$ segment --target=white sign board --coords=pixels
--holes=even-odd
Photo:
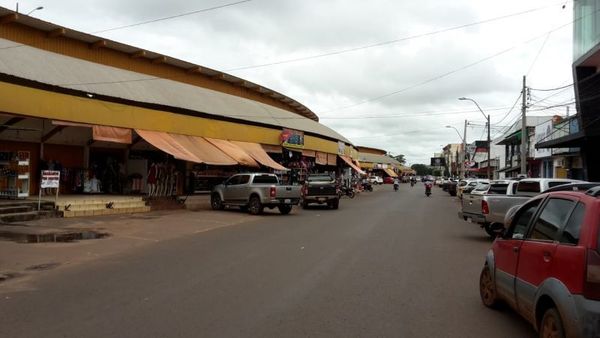
[[[48,170],[43,170],[41,174],[41,188],[59,188],[60,176],[60,171]]]

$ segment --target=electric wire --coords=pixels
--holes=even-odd
[[[236,67],[231,68],[224,70],[227,72],[232,72],[236,71],[260,68],[278,65],[292,63],[309,60],[348,53],[382,46],[394,44],[419,38],[436,35],[452,31],[492,22],[539,11],[555,6],[561,2],[506,15],[496,17],[466,24],[450,27],[425,33],[418,34],[401,38],[350,48],[313,55],[260,64]]]
[[[203,9],[192,11],[170,16],[149,20],[131,24],[116,27],[92,32],[91,34],[96,34],[109,32],[143,25],[177,18],[183,17],[195,14],[201,13],[233,6],[253,1],[254,0],[244,0],[225,4],[211,7]]]

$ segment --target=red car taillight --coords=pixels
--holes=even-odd
[[[586,273],[583,290],[583,294],[585,298],[590,299],[596,300],[600,300],[600,252],[591,249],[587,251],[587,260]]]
[[[270,196],[271,198],[275,198],[276,196],[276,187],[271,187],[270,190]]]
[[[482,213],[486,215],[489,214],[489,206],[487,202],[488,201],[482,200]]]

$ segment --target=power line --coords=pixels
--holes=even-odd
[[[529,76],[530,73],[534,67],[546,44],[550,37],[551,33],[548,33],[536,55],[529,69],[526,74],[526,76]]]
[[[553,91],[562,89],[570,87],[574,85],[574,83],[572,83],[567,85],[555,88],[544,89],[540,89],[530,88],[528,89],[535,91]]]
[[[240,4],[252,1],[253,0],[244,0],[212,7],[179,14],[150,20],[140,22],[112,28],[92,32],[92,34],[96,34],[128,28],[157,22],[162,21],[178,18],[191,15],[210,11]]]
[[[573,21],[557,27],[543,34],[522,42],[521,43],[508,48],[491,55],[469,64],[418,83],[395,91],[371,98],[349,105],[338,108],[328,110],[320,113],[325,113],[347,109],[362,105],[371,102],[380,100],[424,85],[430,83],[474,66],[497,57],[515,49],[521,45],[529,43],[547,35],[548,34],[559,30],[572,24],[575,21]]]
[[[523,94],[522,92],[521,92],[508,112],[506,113],[502,119],[495,123],[497,124],[501,123],[503,121],[509,116],[516,106],[520,99]]]
[[[229,72],[252,69],[297,62],[320,58],[348,53],[398,43],[424,37],[436,35],[447,32],[461,29],[509,18],[539,11],[552,7],[559,3],[554,3],[554,4],[527,10],[515,13],[484,20],[456,26],[429,32],[391,40],[379,42],[367,45],[334,51],[302,57],[254,65],[244,66],[227,69],[224,71]]]
[[[463,110],[461,111],[431,111],[414,113],[404,114],[385,115],[365,116],[353,116],[335,117],[319,116],[319,120],[342,120],[365,119],[375,119],[396,118],[413,117],[428,116],[451,115],[467,113],[472,113],[479,112],[479,110]],[[483,108],[484,110],[489,111],[494,111],[503,110],[508,107],[501,107],[499,108]]]

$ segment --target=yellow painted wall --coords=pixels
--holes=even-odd
[[[282,130],[233,122],[222,121],[205,118],[188,116],[157,110],[138,107],[63,94],[2,82],[0,82],[0,92],[2,96],[0,103],[0,111],[26,116],[75,122],[138,129],[176,133],[181,134],[276,145],[280,144],[279,139]],[[338,143],[312,136],[305,136],[305,149],[314,150],[336,154]]]

